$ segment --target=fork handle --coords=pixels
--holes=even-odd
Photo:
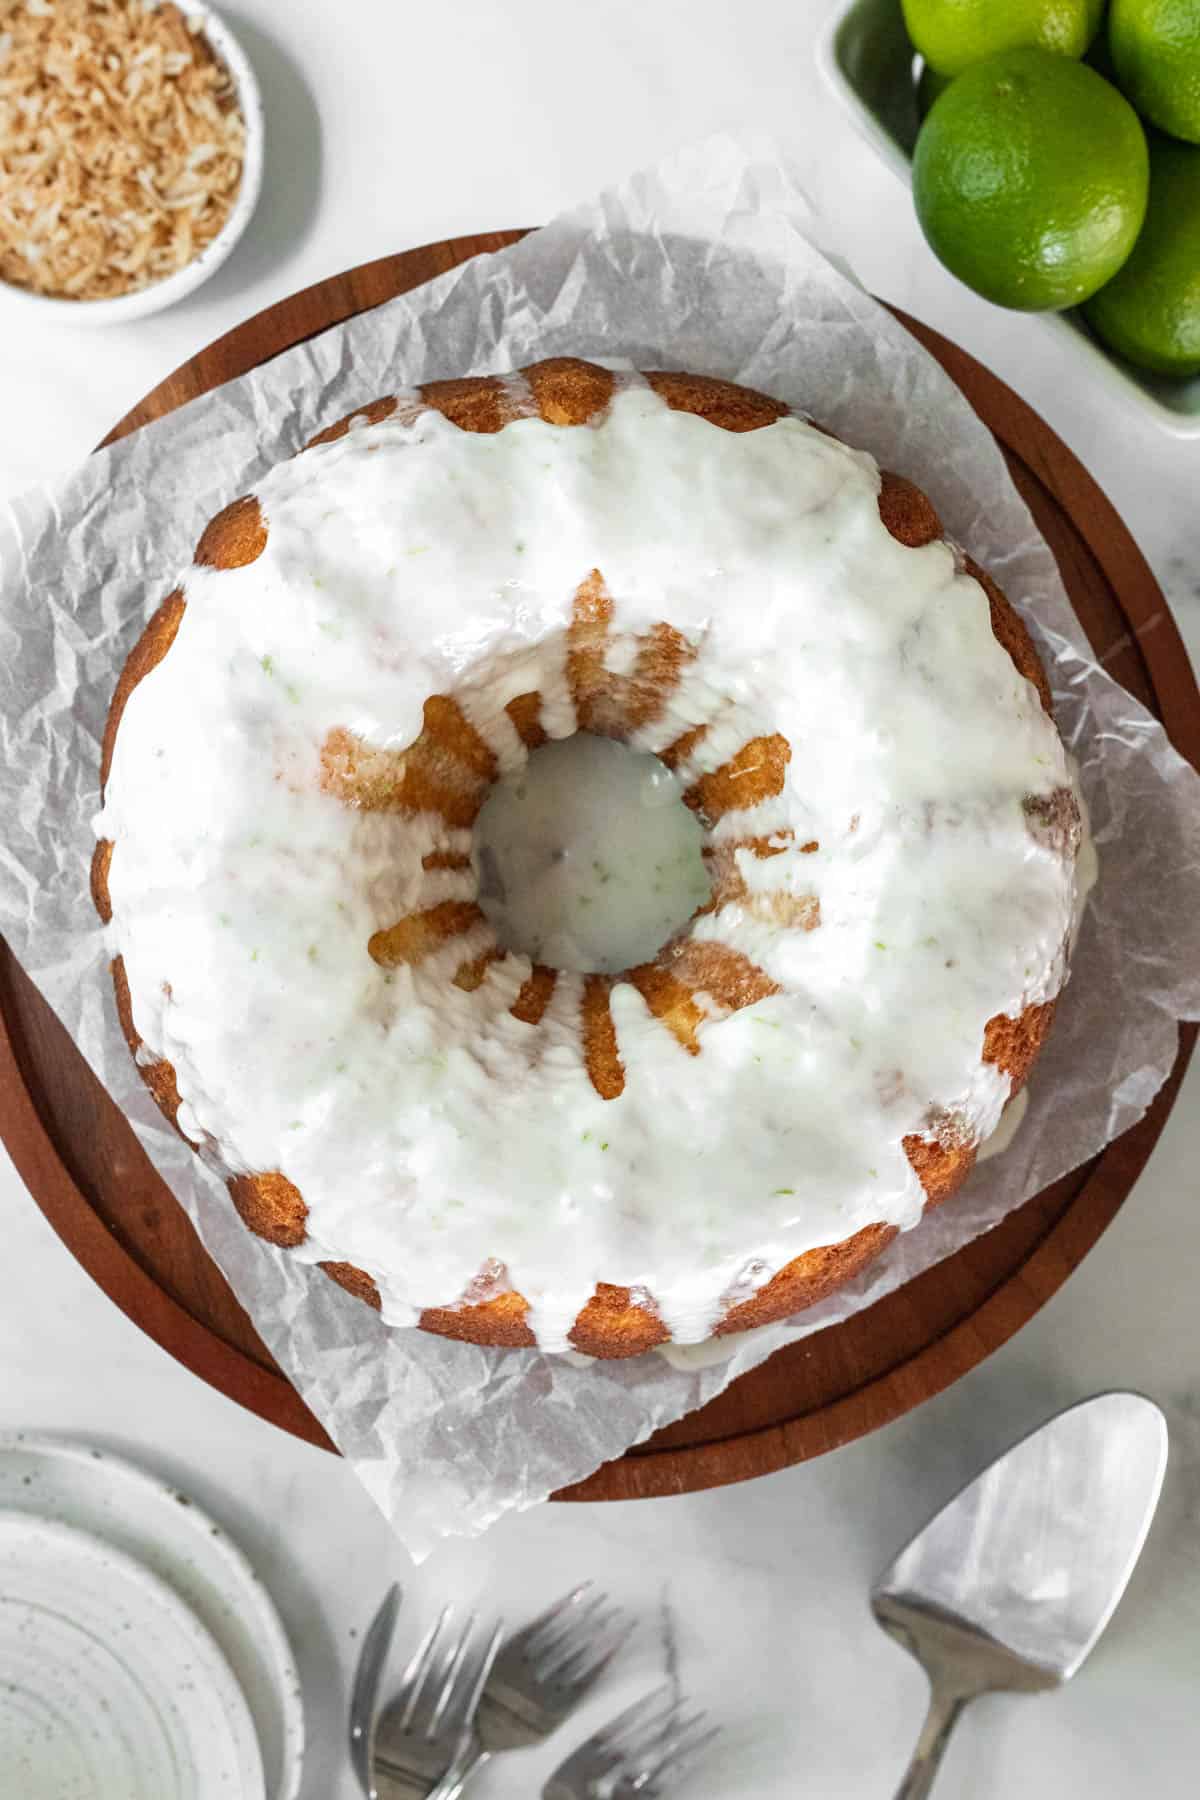
[[[427,1800],[458,1800],[468,1783],[489,1759],[489,1752],[481,1746],[472,1749],[468,1755],[451,1765],[434,1789],[427,1795]]]
[[[932,1789],[952,1729],[970,1696],[936,1685],[932,1687],[927,1714],[907,1772],[896,1793],[895,1800],[926,1800]]]

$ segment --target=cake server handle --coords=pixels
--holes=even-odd
[[[931,1793],[951,1731],[971,1695],[952,1687],[935,1682],[932,1686],[927,1714],[908,1769],[896,1793],[895,1800],[926,1800]]]

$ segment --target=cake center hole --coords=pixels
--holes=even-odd
[[[702,860],[703,828],[682,802],[682,783],[653,755],[635,752],[617,741],[582,732],[535,749],[521,772],[495,783],[475,823],[472,860],[479,882],[479,904],[494,927],[501,946],[558,969],[614,974],[650,959],[708,898],[710,883]]]

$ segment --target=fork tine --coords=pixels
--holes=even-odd
[[[614,1605],[598,1612],[593,1617],[590,1624],[590,1633],[593,1638],[603,1635],[614,1626],[623,1622],[628,1616],[623,1608],[618,1605]]]
[[[446,1720],[456,1723],[460,1732],[465,1732],[474,1718],[479,1702],[504,1638],[504,1626],[502,1621],[497,1621],[484,1648],[475,1655],[464,1674],[460,1674]]]
[[[565,1653],[569,1654],[572,1648],[578,1641],[591,1635],[606,1603],[604,1596],[600,1595],[578,1605],[578,1610],[563,1617],[560,1622],[543,1631],[535,1645],[515,1640],[532,1664],[549,1668]]]
[[[633,1784],[635,1788],[649,1786],[667,1780],[676,1780],[698,1753],[720,1735],[721,1729],[719,1725],[697,1732],[696,1727],[703,1724],[706,1715],[701,1712],[694,1716],[672,1741],[656,1765],[643,1771]]]
[[[605,1745],[626,1754],[629,1746],[636,1742],[659,1741],[663,1730],[677,1709],[673,1686],[669,1683],[665,1683],[644,1696],[594,1734]]]
[[[633,1633],[637,1621],[629,1620],[618,1630],[610,1633],[606,1642],[600,1647],[586,1646],[556,1671],[556,1680],[569,1686],[576,1696],[581,1696],[596,1680]]]
[[[477,1621],[477,1616],[473,1611],[468,1617],[455,1643],[449,1646],[444,1658],[439,1691],[425,1729],[426,1738],[433,1739],[439,1735],[442,1719],[453,1696]]]
[[[538,1676],[548,1676],[595,1641],[603,1613],[598,1600],[567,1625],[559,1629],[553,1640],[537,1651],[533,1664]]]
[[[695,1731],[696,1727],[702,1725],[706,1719],[706,1715],[703,1709],[699,1709],[689,1717],[685,1718],[681,1717],[674,1723],[670,1735],[672,1747],[676,1749]],[[680,1713],[684,1710],[681,1704]]]
[[[446,1606],[422,1639],[404,1671],[397,1700],[403,1698],[404,1702],[400,1720],[400,1730],[407,1730],[420,1699],[423,1688],[433,1661],[436,1646],[449,1616],[450,1609]]]
[[[593,1584],[588,1580],[578,1586],[560,1600],[554,1603],[526,1626],[512,1639],[512,1644],[521,1644],[524,1649],[531,1649],[534,1643],[547,1628],[578,1604]]]
[[[606,1609],[596,1605],[586,1614],[581,1614],[579,1619],[551,1650],[543,1653],[537,1671],[543,1677],[553,1676],[561,1680],[563,1670],[573,1662],[577,1662],[600,1643],[611,1641],[614,1631],[622,1631],[628,1626],[629,1616],[621,1607],[613,1606]]]
[[[618,1611],[617,1616],[599,1639],[597,1647],[606,1661],[625,1645],[637,1628],[637,1619],[629,1614]]]
[[[627,1734],[620,1750],[621,1757],[627,1765],[647,1766],[653,1761],[661,1758],[666,1749],[678,1739],[682,1702],[673,1698],[665,1707],[660,1707],[635,1733]]]

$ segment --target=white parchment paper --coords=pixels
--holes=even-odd
[[[1053,560],[1010,482],[994,442],[938,365],[815,247],[818,227],[796,181],[769,146],[730,137],[714,139],[601,195],[501,254],[475,260],[423,288],[310,341],[99,454],[57,485],[33,491],[0,511],[0,928],[118,1102],[282,1365],[416,1556],[444,1536],[477,1533],[508,1510],[530,1506],[704,1401],[782,1344],[846,1317],[955,1249],[1138,1120],[1172,1066],[1179,1018],[1200,1016],[1200,783],[1154,720],[1095,663],[1066,600]],[[1034,1078],[1029,1116],[1009,1151],[977,1171],[962,1194],[896,1243],[855,1285],[795,1320],[742,1338],[726,1363],[682,1371],[657,1354],[609,1365],[467,1346],[384,1325],[322,1275],[246,1234],[220,1185],[167,1127],[142,1087],[115,1021],[103,945],[87,892],[100,736],[117,672],[149,613],[174,583],[208,517],[321,427],[372,398],[431,378],[505,370],[556,353],[723,375],[782,397],[925,487],[954,537],[993,572],[1033,628],[1051,668],[1059,723],[1079,762],[1102,867],[1057,1025]]]

